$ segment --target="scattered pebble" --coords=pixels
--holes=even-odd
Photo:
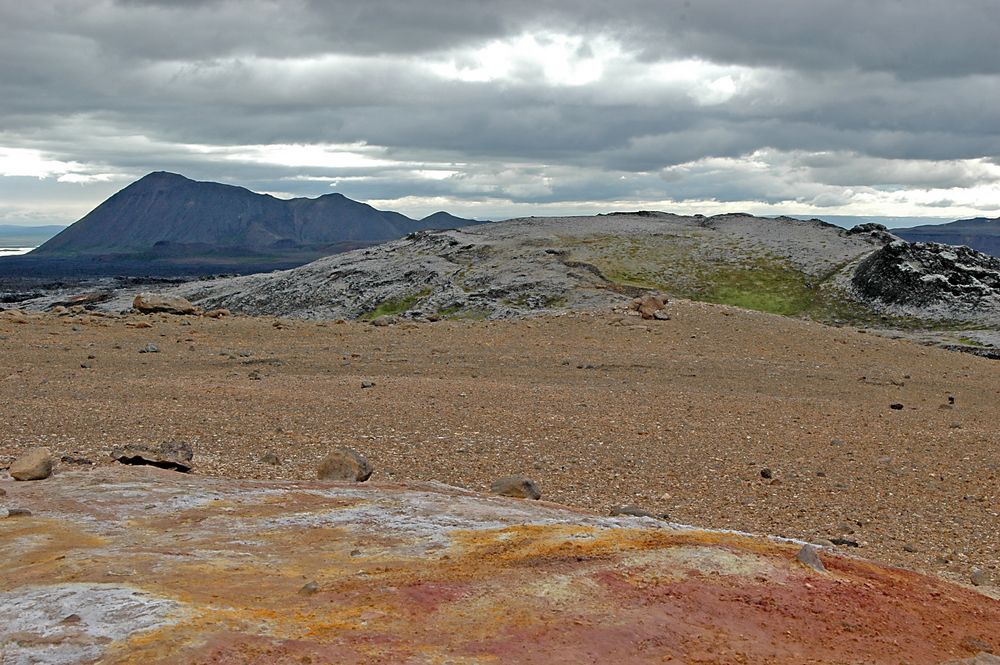
[[[983,586],[989,583],[989,576],[987,570],[980,568],[976,568],[971,572],[970,579],[971,583],[975,586]]]

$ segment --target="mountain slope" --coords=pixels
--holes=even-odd
[[[409,232],[431,228],[443,220],[439,218],[417,221],[395,212],[379,210],[335,193],[313,199],[282,200],[234,186],[210,182],[197,182],[176,174],[155,171],[115,194],[83,218],[34,251],[32,256],[52,256],[91,254],[114,255],[142,253],[154,249],[177,254],[272,252],[298,248],[324,249],[334,245],[364,246],[397,238]],[[449,216],[447,220],[452,226],[477,223]]]
[[[940,225],[926,225],[909,228],[893,229],[893,233],[906,240],[914,242],[932,242],[953,245],[964,245],[976,250],[993,256],[1000,257],[1000,218],[975,218],[962,220]]]

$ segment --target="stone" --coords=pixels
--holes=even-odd
[[[379,327],[383,327],[392,325],[396,324],[398,320],[395,316],[389,315],[381,316],[375,318],[371,321],[371,325]]]
[[[210,310],[208,310],[201,315],[208,318],[218,319],[229,316],[231,315],[231,311],[226,308],[218,308]]]
[[[941,665],[1000,665],[1000,657],[987,652],[982,652],[973,657],[956,660],[951,660],[943,662]]]
[[[140,293],[133,301],[133,308],[142,314],[161,313],[176,315],[192,315],[197,314],[199,310],[189,301],[183,297],[167,296],[159,294],[152,294]]]
[[[314,581],[310,581],[301,587],[298,592],[299,595],[312,595],[316,593],[320,590],[319,584]]]
[[[190,444],[183,442],[165,442],[156,447],[143,444],[127,444],[112,450],[111,457],[122,464],[131,465],[146,465],[183,472],[191,471],[194,453]]]
[[[960,647],[974,653],[987,653],[992,654],[994,650],[992,645],[979,637],[971,636],[966,636],[960,644]]]
[[[11,507],[7,509],[7,518],[28,517],[32,515],[31,510],[15,507]]]
[[[70,465],[87,466],[93,465],[93,462],[89,459],[72,455],[63,455],[60,459],[61,463]]]
[[[914,544],[910,543],[906,543],[901,547],[905,552],[912,553],[918,553],[918,548]]]
[[[248,378],[251,380],[261,380],[262,376],[259,370],[253,370],[248,373]]]
[[[904,407],[904,405],[900,403],[894,403],[890,404],[890,409],[895,410],[902,410]]]
[[[279,457],[273,452],[269,451],[264,454],[261,458],[261,462],[269,465],[276,466],[281,465],[281,461]]]
[[[983,586],[989,583],[989,574],[985,569],[977,568],[972,571],[970,578],[970,582],[975,586]]]
[[[541,494],[537,486],[534,481],[524,476],[515,475],[498,479],[492,482],[490,486],[490,490],[493,494],[511,497],[537,500],[541,498]]]
[[[49,448],[41,447],[30,450],[19,457],[12,463],[9,469],[9,473],[15,480],[22,481],[40,480],[48,478],[51,474],[53,469],[53,462]]]
[[[633,300],[632,309],[639,312],[642,318],[646,320],[657,319],[657,313],[664,308],[668,301],[666,297],[661,295],[647,295]],[[664,313],[665,319],[659,320],[669,320],[669,316]]]
[[[346,446],[332,451],[321,461],[317,470],[317,479],[325,480],[363,482],[369,479],[372,474],[373,470],[366,458],[356,451]]]
[[[361,386],[362,389],[366,389],[371,388],[375,386],[375,383],[371,381],[362,381]]]
[[[152,342],[150,342],[145,345],[139,349],[139,353],[159,353],[160,351],[158,345]]]
[[[804,544],[798,553],[796,559],[805,566],[819,572],[826,572],[826,569],[819,556],[817,548],[814,545]]]
[[[835,537],[829,539],[834,545],[841,546],[852,547],[856,548],[860,547],[860,543],[854,540],[840,537]]]
[[[773,471],[769,468],[766,467],[760,470],[760,475],[762,479],[773,479]]]
[[[636,506],[630,505],[615,506],[610,512],[610,516],[624,516],[657,518],[657,516]]]

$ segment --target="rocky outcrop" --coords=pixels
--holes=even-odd
[[[0,580],[0,641],[4,663],[319,663],[486,662],[509,663],[795,663],[943,663],[999,650],[1000,602],[978,592],[908,570],[892,569],[822,550],[823,573],[799,563],[800,543],[731,533],[704,531],[644,518],[595,516],[540,502],[517,502],[433,484],[341,485],[319,482],[267,482],[190,476],[143,466],[66,472],[44,483],[0,482],[16,504],[32,514],[0,521],[4,568]]]
[[[1000,259],[986,255],[966,247],[927,243],[909,243],[899,239],[874,252],[858,265],[852,279],[853,286],[860,298],[876,302],[894,312],[948,319],[977,318],[991,315],[1000,320]]]

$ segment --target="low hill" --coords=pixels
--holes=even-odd
[[[893,229],[893,233],[906,240],[917,242],[932,242],[953,245],[964,245],[976,250],[993,256],[1000,257],[1000,218],[975,218],[962,220],[940,225],[925,225],[909,228]]]
[[[290,258],[301,264],[320,256],[392,240],[414,231],[479,223],[441,213],[417,221],[396,212],[379,210],[336,193],[313,198],[284,200],[231,185],[194,181],[177,174],[155,171],[113,195],[101,205],[31,253],[30,258],[75,259],[98,256],[115,263],[127,264],[129,257],[168,263],[234,263],[237,268],[240,262],[286,264]]]

